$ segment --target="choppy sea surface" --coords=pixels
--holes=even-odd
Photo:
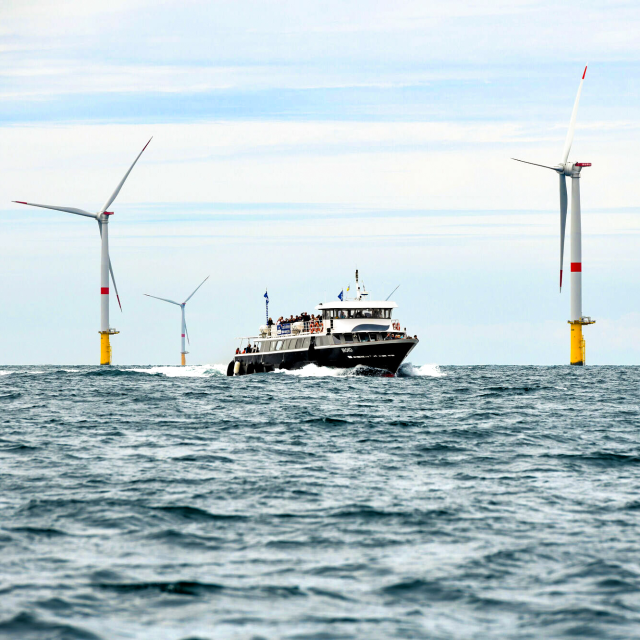
[[[226,638],[627,638],[640,636],[640,367],[449,367],[405,365],[398,378],[381,378],[308,367],[301,371],[226,378],[223,365],[176,367],[0,367],[0,638],[79,640],[148,638],[172,640]]]

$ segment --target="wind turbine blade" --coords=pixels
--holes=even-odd
[[[38,204],[21,201],[12,201],[15,203],[42,208],[72,213],[73,214],[89,217],[96,219],[98,217],[94,214],[77,208],[55,206],[42,204]]]
[[[185,329],[186,337],[189,345],[190,347],[190,341],[187,326],[186,321],[186,317],[184,322],[185,324]]]
[[[585,67],[579,87],[573,109],[563,151],[562,162],[566,164],[573,140],[576,122],[578,107],[582,89],[585,76],[586,76],[587,66]]]
[[[210,276],[207,276],[193,292],[184,302],[186,304],[191,297],[193,297],[193,296],[202,285],[208,280]]]
[[[136,163],[153,138],[150,139],[140,153],[136,158],[123,178],[116,188],[115,190],[102,209],[100,213],[103,213],[108,210],[108,209],[118,195],[122,187]]]
[[[120,308],[122,313],[122,308],[119,296],[115,279],[111,263],[110,256],[109,258],[109,268],[117,299]],[[99,226],[100,235],[102,238],[102,224],[99,220],[98,222]]]
[[[566,180],[564,173],[559,175],[560,205],[560,293],[562,288],[563,268],[563,259],[567,211],[567,206],[568,202]]]
[[[120,307],[121,312],[122,312],[122,308],[116,283],[112,266],[110,258],[109,259],[109,268],[111,276],[111,279],[113,283],[118,303]]]
[[[178,306],[181,306],[180,303],[167,299],[162,298],[150,295],[151,294],[144,294],[145,296],[154,298],[159,300],[168,302],[174,304]]]
[[[520,159],[513,158],[511,159],[519,162],[528,164],[541,167],[550,169],[556,171],[558,171],[558,167],[554,167],[546,165],[531,162],[522,160]]]

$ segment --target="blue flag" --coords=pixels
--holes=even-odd
[[[264,298],[265,298],[267,303],[269,302],[268,293],[269,292],[265,291]]]
[[[342,290],[338,297],[339,300],[343,301],[343,292]]]

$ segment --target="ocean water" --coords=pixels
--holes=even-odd
[[[398,378],[382,378],[309,367],[301,371],[226,378],[224,365],[176,367],[0,367],[0,638],[79,640],[148,638],[176,640],[218,638],[628,638],[640,635],[640,367],[471,367],[405,366]]]

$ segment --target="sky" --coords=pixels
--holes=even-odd
[[[187,306],[191,363],[227,363],[240,336],[254,335],[264,318],[264,291],[268,287],[273,317],[308,311],[352,284],[356,266],[373,298],[384,299],[396,287],[397,317],[421,342],[410,358],[416,364],[568,364],[570,288],[558,293],[559,226],[557,177],[550,172],[511,161],[513,156],[553,166],[560,158],[573,103],[585,64],[589,63],[570,160],[593,163],[580,178],[583,221],[583,312],[597,321],[585,330],[588,364],[640,364],[640,186],[633,163],[640,136],[640,6],[637,2],[463,1],[442,2],[179,0],[3,0],[0,13],[0,364],[97,364],[99,356],[99,236],[96,223],[77,216],[12,204],[15,199],[98,210],[149,138],[154,136],[111,209],[110,251],[124,312],[111,300],[111,325],[122,332],[112,339],[114,364],[171,364],[180,362],[180,310],[142,294],[182,300],[209,274],[210,278]]]

